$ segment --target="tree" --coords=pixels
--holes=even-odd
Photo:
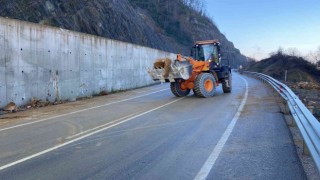
[[[316,49],[318,50],[312,51],[308,54],[308,56],[309,58],[312,63],[317,64],[317,66],[320,66],[320,46]]]
[[[273,52],[271,52],[270,51],[269,56],[283,56],[284,54],[284,49],[280,46],[277,51]]]
[[[203,15],[205,15],[206,10],[205,12],[206,1],[204,0],[184,0],[182,1],[186,6],[190,7],[200,14]]]
[[[300,57],[301,55],[300,51],[296,48],[294,46],[293,48],[289,48],[286,50],[286,54],[290,56]]]

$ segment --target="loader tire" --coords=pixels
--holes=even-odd
[[[170,85],[171,92],[177,97],[182,97],[186,96],[190,93],[190,89],[182,89],[181,86],[182,80],[176,80],[175,82],[171,82]]]
[[[228,77],[225,78],[222,83],[222,88],[224,93],[231,93],[232,89],[232,75],[229,71]],[[228,84],[227,82],[228,80]]]
[[[216,89],[216,82],[214,76],[210,73],[202,73],[198,75],[195,81],[195,84],[194,91],[197,96],[204,97],[211,97],[215,95]]]

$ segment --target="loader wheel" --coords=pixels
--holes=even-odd
[[[172,92],[175,96],[180,97],[186,96],[190,93],[190,89],[184,89],[181,87],[181,83],[184,81],[180,80],[176,80],[175,82],[171,82],[170,87],[170,88]]]
[[[215,79],[213,75],[209,73],[202,73],[198,75],[195,81],[195,84],[194,91],[197,96],[204,97],[211,97],[215,95],[216,84]]]
[[[225,78],[222,83],[222,88],[224,93],[230,93],[232,89],[232,75],[229,71],[228,77]]]

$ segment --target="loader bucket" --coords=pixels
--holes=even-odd
[[[159,80],[162,82],[175,82],[175,79],[185,79],[185,80],[189,79],[192,73],[192,65],[187,61],[179,61],[175,60],[173,64],[171,64],[171,66],[169,74],[167,77],[164,77],[164,68],[160,68],[158,69],[154,68],[150,69],[149,67],[148,72],[149,74],[153,80]]]

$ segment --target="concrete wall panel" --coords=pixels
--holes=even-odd
[[[3,107],[7,105],[6,94],[6,86],[4,86],[0,85],[0,107]]]
[[[174,58],[176,55],[146,47],[81,33],[74,32],[58,28],[49,27],[0,17],[0,108],[12,101],[19,105],[26,104],[34,97],[39,99],[52,101],[59,100],[73,100],[80,97],[91,96],[102,91],[114,91],[123,90],[140,87],[154,83],[148,75],[146,69],[147,67],[151,67],[156,58],[165,57],[169,57]]]
[[[0,107],[4,107],[7,103],[6,98],[6,71],[4,66],[2,66],[4,67],[0,66]]]

